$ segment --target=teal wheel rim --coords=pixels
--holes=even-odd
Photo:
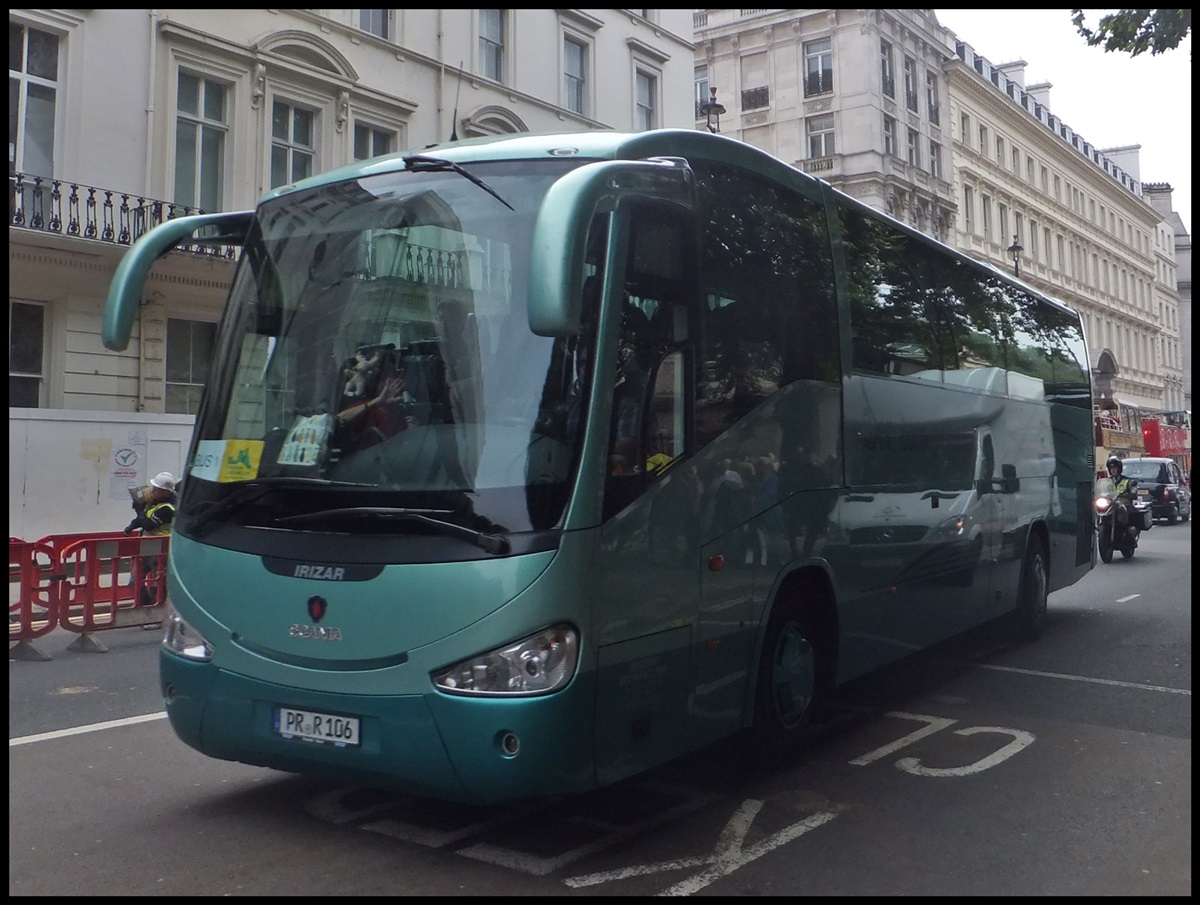
[[[771,677],[772,693],[777,718],[784,728],[793,729],[802,723],[813,702],[816,685],[816,657],[811,643],[800,626],[793,622],[785,626],[781,632],[776,647]]]

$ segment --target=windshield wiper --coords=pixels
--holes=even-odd
[[[315,478],[291,477],[259,478],[241,483],[224,498],[195,513],[191,529],[198,534],[215,519],[252,503],[273,491],[285,488],[313,489],[342,488],[361,488],[363,485]]]
[[[463,176],[493,196],[511,210],[516,210],[493,189],[482,180],[453,161],[424,155],[415,155],[401,158],[408,169],[415,171],[423,170],[436,171],[451,170]]]
[[[385,507],[347,507],[322,510],[280,518],[276,523],[310,521],[333,517],[393,518],[413,521],[432,526],[448,534],[468,540],[487,552],[497,555],[508,553],[511,548],[507,538],[492,534],[487,534],[431,516],[435,514],[448,514],[453,510],[440,510]]]

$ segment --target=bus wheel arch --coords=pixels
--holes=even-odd
[[[821,568],[809,566],[795,570],[782,579],[772,599],[757,663],[753,711],[753,733],[757,748],[768,757],[792,752],[801,742],[808,728],[819,716],[833,690],[836,673],[838,638],[836,608],[832,582]]]
[[[1044,626],[1048,602],[1050,565],[1048,535],[1044,524],[1038,523],[1031,527],[1026,544],[1026,550],[1022,564],[1016,611],[1017,628],[1021,637],[1027,640],[1033,640],[1040,636]]]

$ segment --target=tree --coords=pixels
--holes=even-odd
[[[1102,45],[1105,52],[1125,51],[1134,57],[1148,50],[1154,55],[1176,48],[1190,32],[1191,11],[1178,9],[1122,9],[1100,18],[1098,28],[1094,31],[1083,24],[1085,15],[1082,9],[1072,9],[1072,21],[1079,34],[1085,38],[1089,46]]]

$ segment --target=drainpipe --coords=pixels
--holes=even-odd
[[[156,193],[152,190],[153,164],[155,99],[157,64],[157,24],[159,15],[157,10],[152,9],[148,11],[149,23],[149,40],[148,91],[146,110],[146,137],[145,168],[143,190],[147,198],[154,197]]]
[[[441,140],[444,113],[443,106],[445,70],[445,62],[443,41],[444,31],[444,25],[443,20],[444,10],[439,8],[437,12],[437,53],[439,68],[439,73],[437,87],[437,109],[436,126],[437,132],[434,139],[435,142]]]

